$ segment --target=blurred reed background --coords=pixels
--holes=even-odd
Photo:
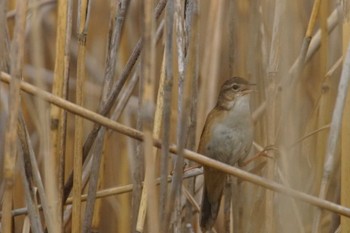
[[[198,221],[202,182],[201,169],[193,167],[201,161],[201,157],[183,148],[195,151],[207,113],[214,106],[221,83],[230,76],[242,76],[257,84],[256,91],[252,95],[252,106],[255,125],[255,142],[250,157],[262,151],[266,154],[243,168],[250,173],[267,178],[260,182],[255,176],[240,175],[240,179],[231,178],[225,190],[225,197],[215,228],[215,232],[294,232],[350,232],[350,176],[350,99],[345,99],[348,86],[350,63],[348,47],[350,31],[349,16],[350,0],[318,0],[310,1],[264,0],[260,1],[234,0],[203,1],[195,0],[147,0],[143,1],[119,0],[102,1],[74,0],[0,0],[0,69],[1,73],[0,100],[0,168],[1,232],[194,232],[200,232]],[[205,162],[209,166],[223,167],[212,162]],[[237,170],[231,169],[233,175]]]

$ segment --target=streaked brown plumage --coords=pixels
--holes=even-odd
[[[199,144],[198,152],[205,155],[210,158],[226,163],[232,166],[241,161],[248,155],[252,144],[253,136],[253,127],[249,104],[249,94],[251,91],[251,85],[244,79],[239,77],[235,77],[229,79],[222,85],[216,106],[209,114],[206,120]],[[208,167],[204,167],[204,185],[203,189],[200,225],[203,232],[210,230],[215,223],[219,209],[223,190],[226,180],[226,174]]]

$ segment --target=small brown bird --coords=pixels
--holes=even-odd
[[[222,85],[216,105],[207,117],[201,137],[199,145],[198,152],[208,157],[233,166],[238,162],[242,162],[249,152],[253,141],[253,126],[250,109],[249,94],[251,91],[251,84],[245,79],[238,77],[234,77],[229,79]],[[219,209],[222,195],[226,180],[226,174],[209,167],[204,167],[204,185],[202,198],[201,215],[200,225],[203,232],[209,231],[215,223]]]

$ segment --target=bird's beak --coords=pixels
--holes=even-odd
[[[246,85],[244,90],[242,90],[242,95],[250,94],[251,93],[255,91],[255,89],[254,91],[252,87],[257,85],[255,84],[250,84],[252,83]]]

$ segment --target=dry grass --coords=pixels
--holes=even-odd
[[[202,182],[201,169],[185,169],[200,164],[215,167],[233,176],[225,189],[225,197],[215,228],[215,232],[294,232],[350,232],[350,190],[349,167],[350,101],[347,95],[350,76],[349,23],[349,0],[340,6],[334,1],[241,1],[155,0],[139,1],[121,0],[99,1],[26,1],[0,0],[0,195],[1,205],[0,226],[1,232],[78,232],[200,232],[198,221]],[[250,157],[269,146],[268,157],[261,157],[242,169],[219,163],[194,152],[208,111],[215,105],[219,85],[227,78],[234,75],[243,76],[258,85],[251,101],[255,126],[255,144]]]

